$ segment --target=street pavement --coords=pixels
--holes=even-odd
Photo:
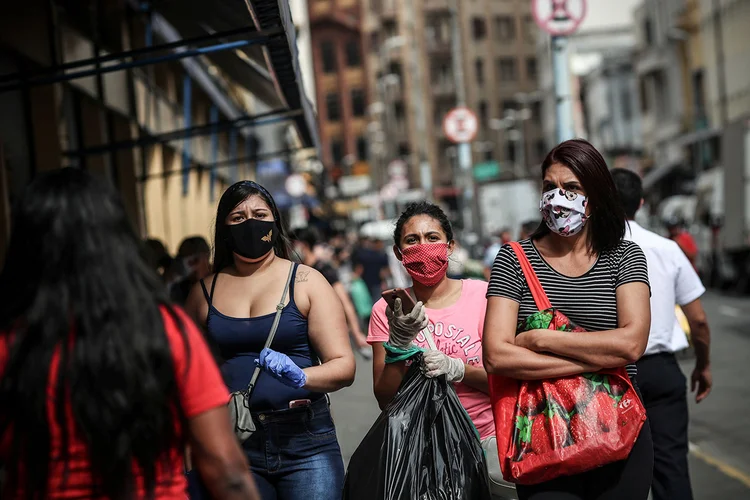
[[[690,437],[691,445],[690,464],[695,500],[731,500],[750,499],[750,321],[750,297],[728,297],[709,291],[703,300],[712,330],[712,364],[714,387],[710,396],[701,404],[695,404],[691,394],[690,419]],[[356,381],[352,386],[332,395],[333,412],[344,459],[346,464],[380,412],[373,395],[371,363],[358,356]],[[689,352],[680,360],[684,372],[689,379],[694,362]]]

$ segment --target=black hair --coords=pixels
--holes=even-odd
[[[597,254],[615,248],[625,235],[626,219],[615,185],[606,163],[600,152],[585,139],[573,139],[561,143],[550,151],[542,163],[542,177],[553,164],[560,164],[570,169],[580,182],[586,194],[590,211],[588,238],[587,242],[590,251]],[[550,231],[546,224],[541,224],[531,237],[537,239],[547,235]]]
[[[168,269],[173,259],[169,254],[164,244],[160,240],[154,239],[147,239],[142,246],[143,257],[155,271],[161,270],[162,272]]]
[[[539,228],[540,224],[544,224],[543,221],[535,220],[530,220],[522,223],[521,230],[525,233],[529,235],[535,232]]]
[[[308,246],[310,250],[313,250],[315,246],[322,241],[320,234],[315,228],[310,227],[306,227],[293,231],[290,235],[290,239],[293,241],[298,241]]]
[[[226,219],[233,209],[250,196],[260,196],[270,208],[278,231],[278,236],[274,248],[276,256],[289,260],[291,255],[290,242],[287,232],[279,211],[271,194],[262,186],[252,181],[245,180],[235,183],[226,190],[219,201],[215,223],[214,248],[214,262],[213,266],[216,273],[233,264],[234,260],[232,251],[229,245],[230,235]]]
[[[396,245],[400,247],[400,243],[403,232],[404,225],[413,217],[421,215],[427,215],[434,219],[439,223],[449,242],[453,240],[454,236],[450,222],[442,209],[437,205],[424,201],[409,204],[399,218],[396,224],[393,237]]]
[[[197,255],[210,255],[211,251],[210,246],[206,240],[206,239],[200,236],[193,236],[184,239],[180,245],[177,253],[178,257],[185,258]]]
[[[174,419],[180,410],[172,352],[165,329],[162,311],[174,318],[188,349],[183,324],[171,306],[161,281],[139,254],[140,245],[117,193],[106,183],[81,170],[66,167],[40,175],[25,190],[13,213],[12,233],[0,283],[0,340],[9,347],[0,387],[0,436],[11,434],[11,452],[5,462],[7,491],[24,491],[27,498],[47,498],[51,459],[51,424],[60,428],[63,464],[70,463],[71,426],[86,445],[95,496],[122,499],[136,496],[135,468],[142,472],[147,496],[154,496],[157,471],[164,467],[170,450],[180,449]],[[47,414],[49,380],[54,380],[54,411]],[[53,360],[60,360],[56,373],[51,373]]]
[[[642,182],[640,176],[634,172],[621,168],[617,168],[612,170],[611,174],[620,198],[624,210],[627,218],[634,219],[636,213],[640,208],[643,197],[643,191]]]

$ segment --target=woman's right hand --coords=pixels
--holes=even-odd
[[[387,306],[386,311],[389,327],[389,344],[394,347],[405,348],[409,346],[421,330],[427,327],[429,322],[422,302],[417,302],[411,312],[407,314],[403,313],[401,298],[396,298],[394,302],[394,310]]]

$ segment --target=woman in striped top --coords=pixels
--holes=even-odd
[[[540,207],[544,220],[532,237],[521,244],[551,303],[587,332],[573,334],[548,330],[533,330],[516,335],[516,324],[538,310],[531,295],[514,252],[508,245],[502,247],[493,265],[489,287],[483,344],[485,368],[488,372],[522,380],[557,378],[601,369],[626,366],[632,380],[635,373],[634,363],[642,354],[646,346],[650,322],[649,286],[645,255],[636,244],[623,240],[626,222],[613,181],[602,156],[591,144],[582,140],[570,140],[559,145],[549,153],[542,164],[543,190]],[[650,488],[653,453],[649,427],[645,424],[629,458],[576,476],[568,476],[531,486],[518,486],[519,499],[646,499]]]

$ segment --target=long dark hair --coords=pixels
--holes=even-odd
[[[228,242],[230,235],[228,227],[225,221],[232,210],[249,197],[255,195],[260,196],[270,208],[278,231],[278,237],[274,246],[276,256],[286,259],[290,259],[291,253],[291,243],[279,211],[271,194],[262,186],[252,181],[245,180],[235,183],[226,190],[219,201],[215,223],[214,248],[214,272],[218,272],[234,263],[233,254]]]
[[[404,210],[397,221],[394,231],[394,241],[395,245],[401,248],[401,238],[403,234],[403,227],[411,218],[421,215],[426,215],[432,218],[438,222],[446,235],[448,242],[452,241],[454,237],[452,227],[448,218],[443,210],[439,206],[425,201],[410,203]]]
[[[587,196],[590,213],[588,236],[587,243],[590,251],[597,254],[616,247],[625,235],[626,219],[615,184],[604,159],[598,150],[587,141],[580,139],[573,139],[561,143],[550,151],[542,163],[542,177],[553,164],[560,164],[570,169],[579,180]],[[549,234],[550,229],[542,222],[531,238],[537,239]]]
[[[46,498],[51,463],[50,426],[55,421],[62,435],[62,462],[67,463],[70,458],[70,414],[75,432],[86,444],[96,496],[125,499],[135,496],[134,462],[143,474],[146,493],[152,498],[156,483],[157,464],[166,461],[168,451],[178,445],[174,419],[179,405],[172,356],[160,308],[165,307],[182,331],[182,323],[168,304],[168,298],[157,275],[141,257],[141,249],[118,196],[106,183],[78,169],[65,168],[44,174],[28,186],[13,214],[13,230],[0,282],[0,341],[8,345],[8,357],[0,383],[0,437],[12,432],[12,452],[6,464],[9,491],[24,490],[26,498]],[[54,412],[47,413],[49,380],[54,380]],[[59,360],[57,373],[51,374],[52,360]],[[65,412],[69,402],[72,413]]]

